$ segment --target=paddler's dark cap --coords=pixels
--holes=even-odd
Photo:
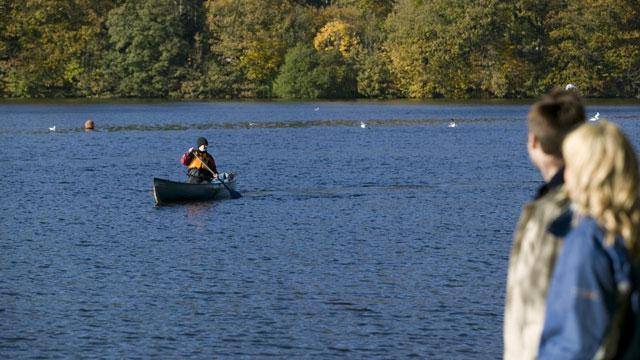
[[[199,137],[197,140],[197,147],[204,145],[208,146],[208,142],[206,138],[202,137]]]

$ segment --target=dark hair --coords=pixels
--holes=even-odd
[[[197,146],[199,147],[203,145],[207,145],[208,147],[208,142],[206,138],[202,137],[199,137],[197,140]]]
[[[543,151],[548,154],[562,158],[562,143],[566,135],[576,127],[585,121],[585,110],[581,99],[576,92],[562,89],[556,88],[532,105],[528,115],[528,121],[529,131],[533,133],[540,142]]]

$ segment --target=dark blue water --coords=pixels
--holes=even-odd
[[[526,156],[526,105],[475,105],[394,103],[160,103],[156,104],[0,104],[0,193],[0,358],[102,357],[229,358],[255,357],[325,358],[500,358],[503,296],[511,235],[521,207],[541,181]],[[221,170],[237,170],[242,199],[154,208],[150,189],[153,176],[181,180],[185,173],[177,159],[200,136],[206,136]],[[621,125],[636,147],[640,147],[640,105],[592,105],[588,110]],[[99,130],[87,133],[79,129],[90,116]],[[458,128],[446,127],[449,118],[458,119]]]

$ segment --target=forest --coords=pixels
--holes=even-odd
[[[285,99],[494,98],[532,98],[554,87],[572,83],[586,97],[640,98],[640,0],[251,0],[0,0],[0,98],[146,98],[197,99],[281,98]]]

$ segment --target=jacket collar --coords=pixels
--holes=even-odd
[[[572,228],[572,225],[574,216],[574,212],[570,207],[568,209],[552,222],[549,226],[548,231],[555,236],[560,238],[564,238],[569,232]]]
[[[564,167],[561,167],[553,177],[549,181],[539,188],[534,199],[536,200],[547,194],[550,191],[554,189],[563,185],[564,183]]]

